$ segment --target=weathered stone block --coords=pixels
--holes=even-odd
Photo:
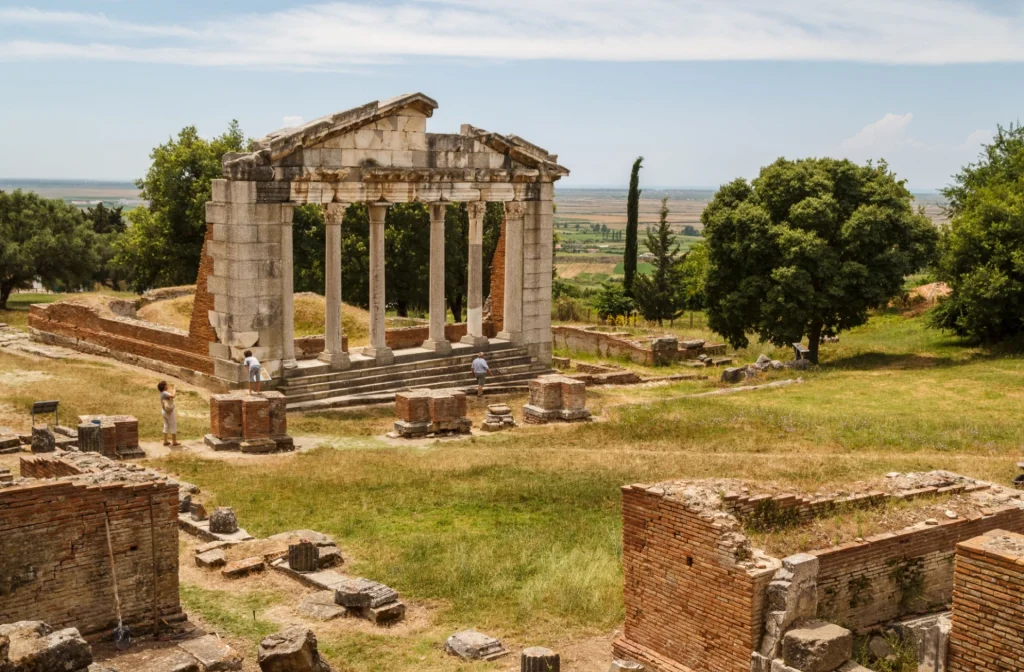
[[[551,650],[543,647],[528,647],[521,652],[520,667],[520,672],[560,672],[560,655]]]
[[[303,572],[310,572],[319,570],[319,550],[317,546],[309,541],[303,540],[296,544],[289,545],[288,550],[288,565],[293,570]]]
[[[585,408],[586,396],[586,387],[585,382],[566,378],[560,382],[561,390],[561,401],[563,410],[582,410]]]
[[[347,613],[346,608],[335,603],[334,591],[330,590],[324,590],[309,595],[301,602],[297,608],[299,613],[315,620],[324,621],[332,620],[337,618],[344,617]]]
[[[309,629],[296,624],[264,638],[259,645],[258,660],[261,672],[331,672],[331,668],[319,655],[315,634]]]
[[[400,600],[397,600],[378,607],[363,608],[361,615],[366,619],[376,625],[385,625],[396,622],[404,618],[406,607]]]
[[[783,659],[787,665],[803,672],[832,672],[852,657],[853,638],[850,631],[837,625],[829,623],[812,623],[788,631],[783,638],[782,647]]]
[[[32,453],[49,453],[56,451],[56,438],[53,432],[46,427],[32,427],[32,440],[31,447]]]
[[[209,569],[213,569],[222,567],[226,565],[226,555],[224,550],[220,549],[216,549],[195,555],[195,563],[197,567]]]
[[[256,572],[263,571],[265,567],[263,557],[251,557],[228,563],[222,570],[222,575],[226,578],[241,578],[247,576],[251,573]]]
[[[562,388],[560,380],[553,380],[554,376],[542,376],[529,381],[529,404],[544,409],[560,409],[562,405]]]
[[[246,396],[242,402],[242,426],[244,439],[269,439],[271,434],[270,409],[270,401],[260,396]]]
[[[395,399],[395,408],[396,416],[402,421],[408,423],[428,422],[430,418],[430,396],[426,391],[418,390],[396,392]]]
[[[210,531],[217,534],[231,534],[238,531],[238,524],[236,515],[231,507],[217,507],[210,516],[209,523]]]
[[[177,646],[192,655],[200,664],[205,672],[216,672],[242,669],[243,656],[222,641],[215,635],[207,635],[195,639],[182,642]]]
[[[246,440],[239,443],[239,450],[244,453],[251,454],[266,454],[278,451],[278,442],[273,438],[267,438],[255,438],[250,440]]]
[[[357,578],[346,580],[335,588],[335,602],[340,605],[351,608],[376,608],[397,600],[399,595],[395,590],[383,584],[363,578]]]
[[[435,423],[457,420],[462,417],[459,412],[458,403],[452,394],[436,392],[430,396],[429,400],[430,416],[431,421]]]
[[[219,394],[210,396],[210,406],[211,434],[221,440],[242,438],[242,397],[237,394]]]
[[[91,648],[74,627],[55,631],[43,622],[37,621],[20,621],[10,624],[0,625],[0,649],[5,655],[0,656],[0,669],[9,669],[13,672],[47,672],[51,670],[67,670],[76,672],[88,668],[93,661]],[[3,663],[9,662],[9,667]]]
[[[466,660],[493,660],[509,653],[498,639],[475,630],[466,630],[451,635],[446,641],[445,648],[448,653]]]

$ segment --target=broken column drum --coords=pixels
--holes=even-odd
[[[418,202],[430,205],[432,225],[421,234],[431,238],[431,305],[436,313],[444,304],[443,268],[444,208],[447,203],[466,203],[470,218],[467,343],[480,347],[488,343],[482,327],[482,264],[479,259],[483,216],[487,202],[503,202],[506,210],[504,317],[499,337],[524,347],[542,364],[551,363],[551,292],[554,182],[569,174],[552,153],[515,135],[501,135],[463,124],[458,134],[427,134],[426,125],[438,103],[419,92],[369,104],[272,133],[254,142],[252,152],[225,154],[222,179],[213,180],[211,201],[206,204],[206,224],[211,233],[204,252],[210,259],[203,305],[213,306],[207,316],[214,338],[208,348],[216,377],[232,387],[245,383],[245,370],[239,363],[249,348],[276,381],[286,367],[295,368],[292,221],[294,207],[308,202],[327,206],[329,243],[324,262],[329,292],[323,365],[335,370],[351,368],[354,362],[341,350],[343,305],[340,301],[341,238],[347,206],[366,203],[370,217],[370,344],[359,354],[383,365],[395,358],[384,334],[385,291],[383,225],[387,209],[394,204]],[[441,319],[434,314],[425,347],[440,357],[452,351]]]

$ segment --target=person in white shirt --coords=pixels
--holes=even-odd
[[[262,368],[260,363],[253,355],[251,350],[244,351],[245,358],[242,364],[248,369],[249,393],[252,394],[255,383],[255,392],[260,393],[261,377],[261,372]]]
[[[176,446],[181,445],[177,442],[176,435],[176,414],[175,401],[176,391],[174,387],[168,388],[166,381],[159,381],[157,388],[160,393],[161,411],[163,426],[164,446]],[[170,443],[168,440],[169,435],[171,439]]]

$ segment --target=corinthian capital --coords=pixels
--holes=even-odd
[[[505,209],[505,214],[507,219],[522,219],[525,214],[525,204],[520,201],[509,201],[504,203]]]
[[[467,207],[468,215],[471,220],[482,220],[486,212],[487,203],[484,201],[472,201],[467,203]]]

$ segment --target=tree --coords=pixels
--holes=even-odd
[[[206,229],[205,204],[211,198],[211,181],[222,175],[222,158],[225,153],[241,151],[245,144],[244,137],[236,121],[232,121],[225,133],[209,141],[200,137],[195,126],[186,127],[174,138],[154,149],[151,154],[152,163],[145,177],[136,182],[142,199],[149,201],[149,206],[133,209],[128,216],[132,225],[118,241],[117,262],[126,269],[130,285],[139,292],[158,286],[193,283],[196,278]]]
[[[0,310],[5,310],[12,290],[36,279],[53,288],[72,289],[88,284],[96,267],[95,234],[80,210],[59,199],[45,199],[34,194],[16,190],[11,193],[0,192]]]
[[[793,161],[781,159],[763,169],[751,185],[741,178],[720,188],[702,215],[710,265],[706,285],[709,326],[736,347],[747,346],[749,331],[779,346],[807,337],[811,360],[817,363],[820,338],[865,323],[869,309],[884,305],[901,291],[904,276],[919,269],[933,258],[938,234],[927,218],[912,208],[912,195],[883,162],[859,166],[849,161],[824,158]]]
[[[650,275],[638,274],[634,281],[634,297],[640,312],[647,321],[655,321],[662,327],[664,320],[673,320],[680,315],[683,303],[682,286],[682,277],[679,266],[680,261],[679,246],[669,226],[667,219],[669,212],[666,196],[662,201],[658,228],[654,231],[648,231],[646,245],[649,252],[654,256],[653,271]]]
[[[85,210],[83,214],[95,234],[95,250],[98,258],[92,280],[96,283],[107,286],[113,289],[119,289],[123,272],[120,266],[115,260],[117,251],[116,242],[126,229],[126,224],[122,216],[122,207],[107,208],[101,201],[93,208]]]
[[[632,167],[627,202],[627,220],[625,236],[624,269],[624,290],[627,295],[633,296],[633,283],[636,276],[638,248],[639,200],[641,192],[639,188],[639,171],[642,166],[643,156],[636,159]]]
[[[709,266],[707,246],[703,241],[693,245],[681,260],[680,267],[683,300],[683,304],[686,309],[693,311],[704,309],[706,304],[706,283]]]
[[[964,167],[954,178],[954,184],[943,190],[951,220],[941,239],[937,277],[950,285],[951,293],[932,313],[933,324],[976,341],[995,342],[1024,332],[1024,126],[1012,125],[1007,129],[1000,127],[991,144],[985,146],[978,162]]]
[[[293,264],[293,283],[295,292],[310,292],[325,295],[326,228],[323,207],[319,204],[308,203],[294,207],[292,224],[293,246],[293,259],[300,263]],[[348,262],[347,255],[342,256],[343,271],[343,292],[346,288],[344,265]]]
[[[700,236],[700,232],[692,225],[684,225],[682,228],[682,236],[689,236],[693,237]]]
[[[467,297],[468,271],[468,244],[469,222],[468,211],[465,203],[449,204],[446,209],[445,224],[445,297],[455,322],[462,322],[462,309]]]
[[[601,320],[623,316],[628,316],[635,308],[634,301],[625,294],[624,286],[617,281],[606,281],[594,299],[593,304]]]

